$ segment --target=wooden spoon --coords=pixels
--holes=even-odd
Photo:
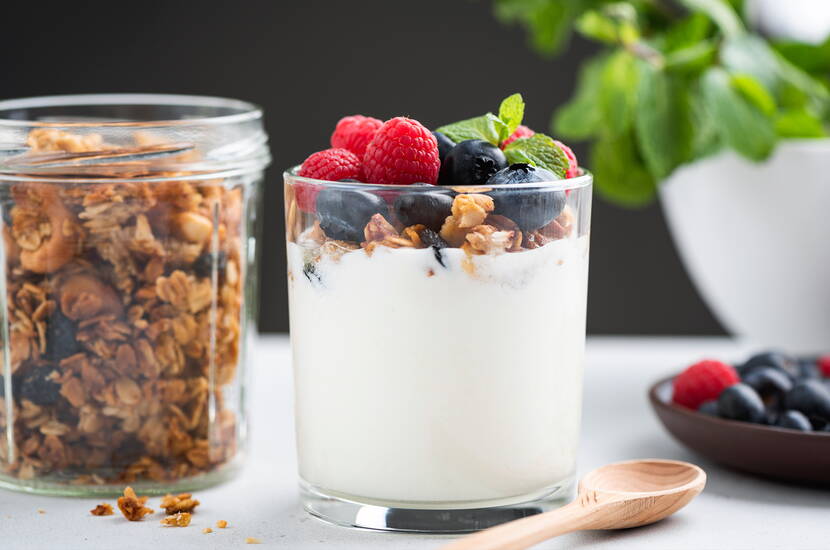
[[[662,520],[682,508],[703,490],[706,480],[706,473],[697,466],[681,461],[646,459],[611,464],[599,468],[586,475],[580,483],[577,500],[559,509],[514,521],[476,533],[444,546],[441,550],[519,550],[528,548],[544,540],[574,531],[597,529],[620,529],[642,526]]]

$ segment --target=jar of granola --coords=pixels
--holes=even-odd
[[[115,493],[128,483],[146,492],[166,492],[206,486],[228,478],[239,464],[245,441],[244,371],[248,341],[255,334],[256,286],[255,240],[258,187],[270,158],[260,108],[244,102],[217,98],[159,95],[89,95],[38,98],[0,102],[0,210],[2,217],[0,312],[0,485],[28,491],[61,494]]]

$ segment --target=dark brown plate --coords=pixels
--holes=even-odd
[[[650,388],[649,397],[652,406],[663,425],[674,438],[692,450],[712,460],[736,469],[772,478],[813,483],[830,484],[830,433],[820,432],[804,432],[716,418],[682,407],[671,402],[673,377],[658,382]]]

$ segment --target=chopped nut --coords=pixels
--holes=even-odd
[[[216,527],[224,529],[225,528],[228,526],[228,522],[225,520],[218,520],[216,523]]]
[[[180,213],[173,218],[173,223],[180,236],[190,242],[195,243],[202,243],[208,240],[213,230],[213,225],[209,219],[204,216],[189,211]]]
[[[123,307],[113,289],[92,275],[80,273],[67,278],[60,286],[60,299],[61,309],[67,317],[75,321],[90,319],[105,314],[112,314],[118,317],[123,316]]]
[[[114,511],[112,505],[106,503],[102,503],[97,505],[94,509],[90,510],[90,513],[95,516],[106,516],[113,515]]]
[[[200,503],[199,501],[192,498],[192,494],[188,493],[184,493],[177,495],[167,494],[161,501],[160,506],[165,509],[166,513],[169,515],[181,512],[192,512]]]
[[[454,198],[452,206],[452,216],[456,218],[458,228],[471,228],[483,223],[488,213],[494,211],[494,204],[493,200],[490,196],[481,194],[459,194]]]
[[[248,537],[244,540],[246,544],[261,544],[262,542],[261,540],[253,537]]]
[[[191,514],[186,512],[180,512],[175,514],[167,516],[161,520],[161,524],[166,526],[177,527],[185,527],[189,525],[191,521]]]
[[[148,497],[138,497],[131,487],[126,487],[124,491],[124,495],[117,499],[117,504],[119,509],[126,519],[130,521],[139,521],[146,515],[154,513],[155,511],[143,505],[148,501]]]
[[[480,225],[473,228],[466,236],[467,243],[462,248],[466,251],[475,254],[499,254],[505,252],[513,246],[514,231],[500,231],[496,228],[490,225]]]
[[[392,236],[397,237],[398,233],[392,225],[380,214],[374,214],[364,228],[364,234],[366,242],[378,241],[382,241],[388,237]]]

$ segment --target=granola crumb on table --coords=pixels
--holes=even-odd
[[[145,506],[149,496],[138,497],[132,487],[126,487],[123,495],[117,499],[117,505],[123,516],[130,521],[139,521],[147,515],[155,513],[153,510]]]
[[[106,516],[113,515],[114,511],[112,505],[106,503],[102,503],[97,505],[94,509],[90,510],[90,513],[95,516]]]
[[[169,515],[175,514],[181,512],[192,512],[200,503],[200,501],[192,498],[192,494],[188,493],[184,493],[177,495],[168,494],[161,499],[160,507],[165,509],[166,513]]]
[[[0,395],[0,430],[11,420],[14,426],[14,460],[7,445],[0,446],[0,473],[24,480],[54,477],[64,483],[92,485],[174,481],[212,471],[231,460],[237,453],[237,420],[234,405],[226,401],[223,390],[236,381],[241,339],[244,250],[243,189],[228,180],[196,181],[110,182],[105,179],[91,183],[4,183],[3,210],[9,213],[2,226],[6,255],[6,283],[9,330],[10,372],[21,382],[15,390],[11,419],[6,418],[8,396]],[[33,129],[27,140],[34,153],[118,149],[92,134],[79,135],[52,129]],[[215,329],[215,347],[211,350],[211,332]],[[209,408],[215,409],[215,420],[208,419]],[[159,172],[172,178],[184,174]]]
[[[244,540],[246,544],[261,544],[262,542],[261,540],[254,537],[248,537]]]
[[[202,533],[204,534],[208,534],[213,532],[213,531],[210,527],[206,527],[202,529]]]
[[[191,520],[191,514],[186,512],[180,512],[166,517],[161,520],[161,524],[172,527],[186,527],[190,524]]]
[[[228,526],[228,522],[225,520],[218,520],[216,523],[216,527],[224,529],[225,528]]]

